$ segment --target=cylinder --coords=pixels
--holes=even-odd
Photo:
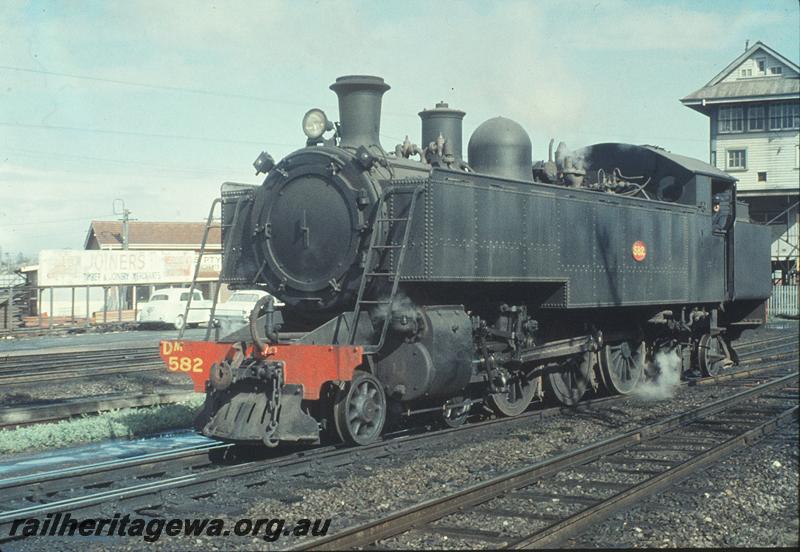
[[[450,145],[453,153],[456,160],[462,160],[462,121],[466,113],[459,110],[449,108],[448,104],[444,102],[438,102],[433,110],[425,110],[418,112],[422,122],[421,127],[421,147],[426,148],[431,142],[435,142],[440,133]]]
[[[382,78],[373,76],[352,75],[340,77],[329,87],[338,95],[340,131],[340,146],[344,147],[375,146],[381,147],[379,141],[382,95],[391,88]]]
[[[527,132],[515,121],[501,117],[495,117],[484,122],[475,130],[470,138],[468,146],[468,161],[471,167],[477,172],[517,180],[532,181],[532,144]]]

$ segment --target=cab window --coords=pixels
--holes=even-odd
[[[712,196],[712,230],[724,232],[729,228],[732,218],[733,213],[732,198],[732,191],[729,189],[716,191]]]

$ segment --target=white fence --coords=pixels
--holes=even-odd
[[[768,315],[770,319],[774,319],[778,315],[791,316],[798,317],[798,285],[777,285],[773,287],[772,295],[768,304]]]

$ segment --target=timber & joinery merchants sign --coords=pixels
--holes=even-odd
[[[108,285],[173,283],[190,282],[193,274],[196,258],[194,251],[158,251],[60,250],[42,250],[39,256],[38,285],[42,287],[69,286],[97,286]]]

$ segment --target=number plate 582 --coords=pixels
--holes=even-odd
[[[170,356],[168,360],[168,368],[170,371],[193,372],[203,372],[203,359],[198,357],[193,358],[187,357]]]

